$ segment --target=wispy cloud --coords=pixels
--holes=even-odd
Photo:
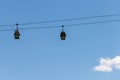
[[[120,71],[120,56],[117,56],[111,59],[112,58],[101,58],[98,66],[95,66],[94,69],[95,71],[108,72],[112,72],[114,68],[115,69],[119,69]]]

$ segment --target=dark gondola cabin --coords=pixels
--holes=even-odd
[[[61,40],[65,40],[66,38],[66,34],[63,30],[60,35]]]
[[[62,26],[62,31],[60,35],[61,40],[65,40],[66,38],[66,34],[63,29],[64,27],[62,24],[61,28]]]
[[[14,38],[16,39],[20,39],[20,33],[18,29],[16,29],[14,33]]]

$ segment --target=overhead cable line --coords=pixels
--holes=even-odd
[[[111,14],[107,15],[96,16],[82,17],[76,18],[62,19],[58,20],[44,21],[36,22],[26,23],[22,23],[18,25],[32,25],[36,24],[49,23],[55,22],[68,21],[80,20],[91,19],[100,18],[107,17],[111,17],[120,16],[120,14]],[[16,24],[8,24],[6,25],[0,25],[0,27],[5,27],[12,26],[16,26]]]
[[[119,20],[113,20],[99,21],[93,22],[83,23],[73,24],[63,25],[66,27],[73,27],[77,26],[81,27],[81,25],[87,25],[94,24],[107,23],[116,22],[120,22],[120,18]],[[59,28],[61,26],[59,25],[57,26],[48,26],[38,27],[24,28],[19,28],[19,30],[25,30],[36,29],[40,29],[53,28]],[[3,31],[12,31],[16,29],[1,29],[0,32]]]
[[[107,20],[105,21],[100,21],[94,22],[82,23],[74,24],[62,25],[61,28],[62,26],[62,30],[60,34],[60,39],[62,40],[66,40],[66,36],[67,36],[65,31],[64,30],[64,26],[67,27],[73,27],[83,25],[88,25],[92,24],[105,23],[116,22],[120,21],[120,20]],[[19,30],[23,30],[34,29],[39,29],[52,28],[56,28],[61,27],[59,26],[52,26],[40,27],[26,28],[22,28],[18,29],[19,24],[17,22],[16,24],[16,30],[14,32],[14,39],[19,40],[20,39],[20,35],[21,35],[19,31]],[[14,29],[2,29],[4,30],[0,30],[1,31],[11,31]]]
[[[95,16],[83,17],[75,18],[63,19],[59,20],[47,21],[36,22],[30,23],[24,23],[19,25],[28,25],[35,24],[48,23],[55,22],[68,21],[81,20],[87,19],[91,19],[103,17],[109,17],[116,16],[120,16],[120,14],[112,14],[108,15]]]

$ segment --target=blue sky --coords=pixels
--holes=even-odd
[[[20,40],[15,40],[13,35],[14,31],[0,32],[0,80],[120,80],[119,73],[120,75],[120,60],[119,55],[120,57],[120,22],[113,22],[115,23],[94,24],[90,25],[67,27],[64,28],[67,34],[67,38],[65,41],[61,41],[59,37],[60,31],[61,33],[61,28],[40,29],[34,30],[20,30],[21,35]],[[116,14],[120,13],[120,9],[119,0],[0,0],[0,25],[9,24],[34,22],[61,19],[75,18],[79,17],[94,16],[112,14]],[[116,17],[102,18],[87,20],[83,20],[63,22],[52,23],[18,26],[24,28],[46,26],[53,26],[57,25],[57,26],[87,22],[116,19],[120,19],[120,15]],[[17,27],[11,26],[7,27],[1,28],[0,29],[14,29]]]

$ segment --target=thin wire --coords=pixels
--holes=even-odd
[[[0,25],[0,27],[6,27],[11,26],[15,26],[17,24],[9,24],[7,25]]]
[[[107,20],[105,21],[101,21],[93,22],[85,23],[73,24],[64,25],[64,27],[73,27],[77,26],[81,27],[81,25],[88,25],[93,24],[106,23],[116,22],[120,22],[120,20]],[[45,27],[39,27],[27,28],[20,28],[20,30],[24,30],[35,29],[40,29],[53,28],[58,28],[62,26],[47,26]],[[3,31],[12,31],[16,29],[2,29],[4,30],[0,30],[0,32]]]
[[[47,26],[45,27],[39,27],[27,28],[20,28],[20,30],[24,30],[33,29],[39,29],[52,28],[57,28],[61,26]]]
[[[7,31],[14,31],[16,29],[1,29],[0,32]]]
[[[28,25],[35,24],[48,23],[55,22],[68,21],[81,20],[87,19],[91,19],[103,17],[109,17],[116,16],[120,16],[120,14],[109,14],[111,15],[106,15],[96,16],[84,17],[75,18],[67,19],[56,20],[50,21],[43,21],[39,22],[27,23],[19,24],[22,25]]]
[[[80,20],[89,19],[99,18],[103,17],[107,17],[120,16],[120,14],[111,14],[107,15],[96,16],[82,17],[76,18],[64,19],[58,20],[44,21],[38,22],[24,23],[18,25],[31,25],[36,24],[49,23],[55,22],[68,21]],[[7,25],[0,25],[0,27],[5,27],[12,26],[16,26],[16,24],[9,24]]]
[[[86,23],[74,24],[64,25],[67,27],[77,26],[82,25],[86,25],[93,24],[106,23],[116,22],[120,22],[120,20],[108,20],[104,21],[92,22]]]

